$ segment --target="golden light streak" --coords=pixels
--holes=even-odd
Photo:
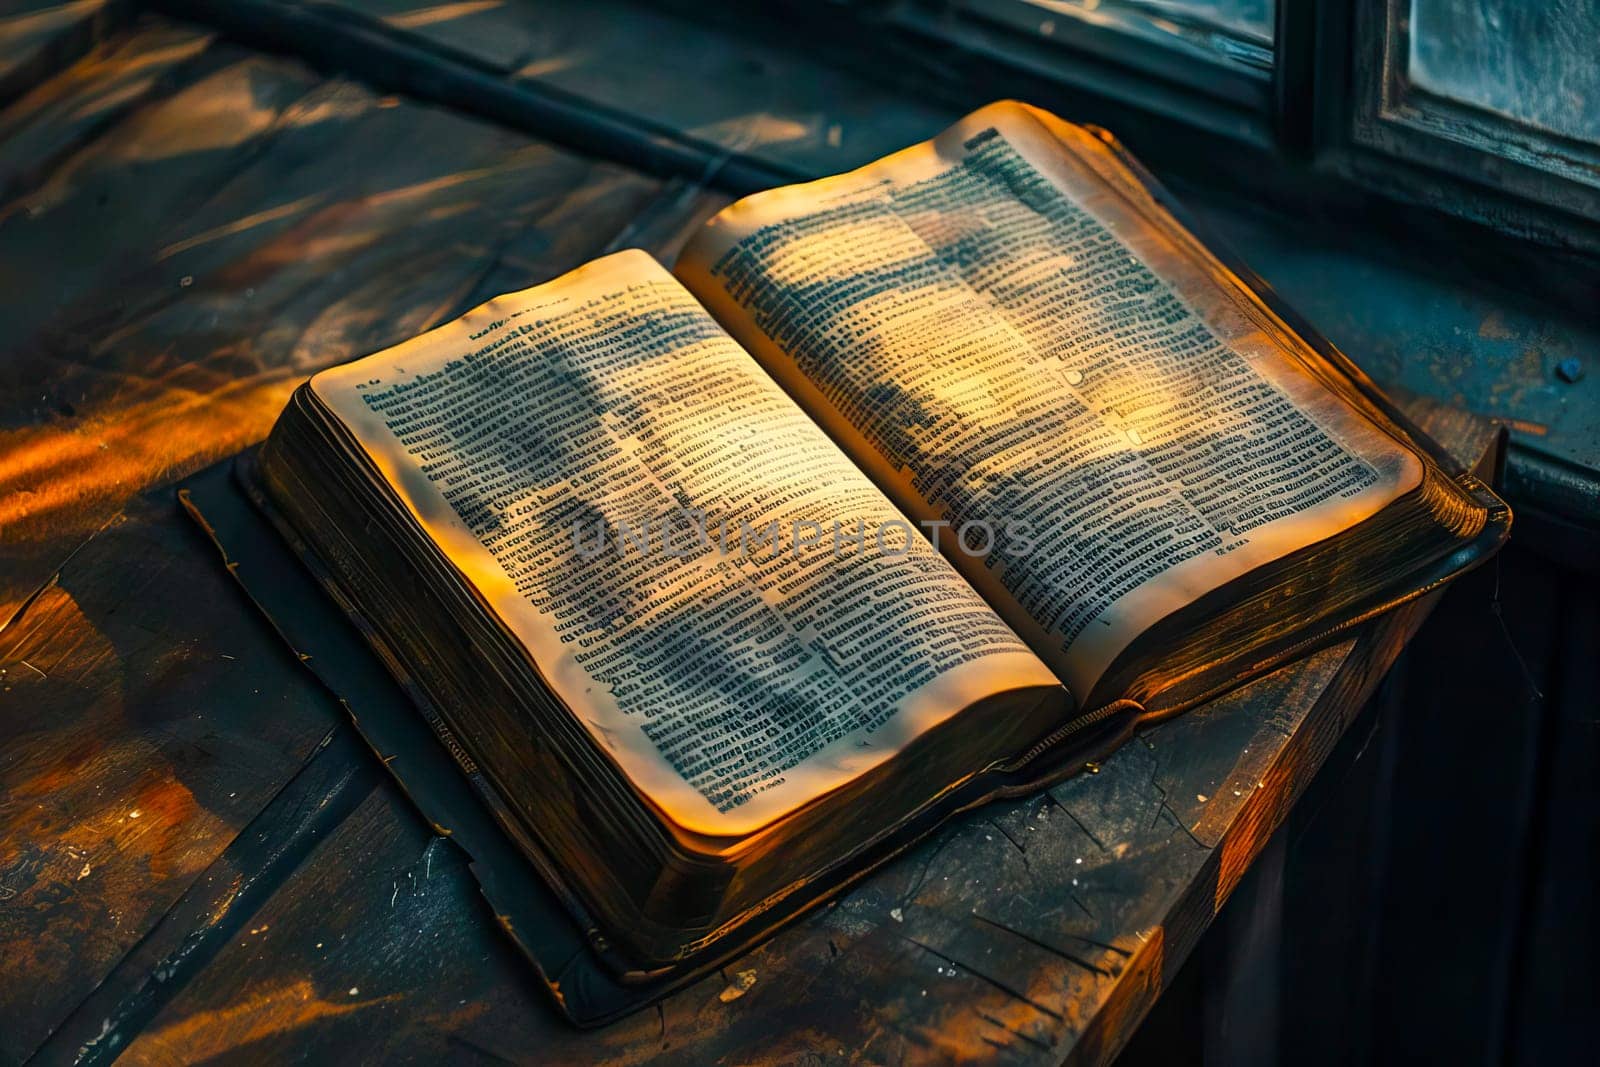
[[[438,4],[408,12],[388,16],[383,20],[394,27],[410,29],[419,28],[466,17],[503,6],[501,0],[460,0],[460,2]]]

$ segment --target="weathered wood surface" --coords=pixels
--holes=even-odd
[[[212,36],[198,27],[160,19],[136,22],[129,32],[112,36],[57,76],[40,82],[0,115],[0,202],[10,202],[13,196],[42,183],[49,171],[80,145],[178,84],[185,64],[204,52]]]
[[[0,152],[0,173],[16,183],[0,212],[0,287],[7,359],[0,371],[0,507],[5,507],[0,652],[0,1059],[188,1061],[203,1056],[593,1059],[909,1058],[955,1056],[1101,1060],[1114,1053],[1321,762],[1421,611],[1411,612],[1138,739],[1092,775],[958,821],[839,901],[663,1006],[593,1034],[563,1024],[495,926],[458,854],[423,825],[323,695],[250,610],[160,486],[262,435],[291,387],[314,369],[390,342],[494,293],[534,283],[611,246],[672,247],[718,200],[555,151],[521,135],[363,89],[154,20],[113,41],[0,116],[0,127],[47,148],[48,166]],[[1432,413],[1438,432],[1466,457],[1484,452],[1483,424]]]
[[[291,389],[315,369],[397,341],[494,293],[535,284],[585,260],[635,225],[660,183],[560,152],[520,134],[320,77],[290,62],[249,54],[174,23],[148,19],[0,112],[0,184],[12,191],[0,212],[0,545],[0,974],[0,1061],[28,1056],[97,986],[113,1007],[151,975],[115,967],[177,903],[204,877],[221,887],[206,920],[220,919],[260,871],[222,871],[217,862],[343,719],[238,599],[163,485],[264,435]]]
[[[198,540],[161,500],[134,508],[91,540],[0,636],[0,969],[7,980],[0,1001],[0,1056],[23,1058],[77,1005],[299,768],[338,721],[314,687],[301,683],[267,628],[240,614]]]
[[[526,980],[454,849],[433,834],[387,782],[331,837],[216,958],[132,1043],[127,1054],[136,1062],[176,1062],[186,1053],[324,1057],[358,1046],[368,1054],[425,1060],[452,1053],[507,1059],[707,1062],[863,1058],[872,1061],[986,1057],[1103,1062],[1116,1052],[1289,810],[1429,606],[1421,603],[1346,642],[1141,736],[1102,766],[1032,799],[985,808],[956,822],[848,895],[661,1006],[591,1034],[569,1028]],[[1421,403],[1413,412],[1466,456],[1491,444],[1482,423]]]
[[[508,254],[514,268],[505,279],[530,285],[582,260],[625,224],[658,183],[552,149],[520,134],[320,77],[290,62],[246,53],[157,24],[89,59],[65,75],[74,85],[40,89],[4,119],[11,143],[54,137],[64,110],[121,108],[110,124],[80,126],[84,139],[0,209],[0,321],[7,358],[0,368],[0,534],[10,563],[0,578],[0,620],[74,548],[140,490],[188,473],[262,436],[290,390],[312,370],[395,342],[454,313]],[[137,73],[175,63],[180,67],[176,86]],[[28,169],[17,159],[7,175]]]
[[[246,0],[225,16],[214,16],[194,0],[165,0],[164,7],[196,18],[218,17],[232,29],[266,43],[315,27],[342,41],[319,52],[332,65],[382,78],[397,76],[389,59],[374,61],[379,52],[392,49],[391,59],[433,67],[436,76],[415,82],[415,91],[439,94],[519,123],[532,117],[547,101],[576,101],[647,136],[656,133],[701,150],[711,167],[726,166],[729,158],[753,160],[769,184],[836,173],[937,133],[959,112],[887,86],[895,71],[880,69],[872,79],[828,63],[827,49],[800,45],[792,34],[729,35],[722,26],[743,20],[737,6],[697,8],[691,18],[627,0],[604,0],[556,8],[530,0],[437,3],[430,0]],[[452,87],[462,76],[477,80],[477,98],[459,96]]]
[[[130,5],[122,0],[8,0],[0,5],[0,105],[63,68],[124,22]]]
[[[494,935],[491,919],[450,847],[432,837],[394,789],[383,789],[249,925],[273,943],[242,936],[133,1046],[132,1055],[158,1061],[198,1039],[207,1053],[230,1049],[268,1056],[352,1048],[421,1059],[467,1049],[507,1057],[648,1059],[664,1053],[687,1063],[824,1053],[888,1060],[991,1051],[997,1042],[1039,1060],[1063,1053],[1078,1026],[1088,1031],[1078,1055],[1098,1059],[1147,1005],[1342,727],[1356,693],[1368,681],[1350,666],[1367,654],[1337,651],[1158,732],[1107,762],[1099,776],[1078,779],[1035,801],[987,809],[958,824],[848,898],[662,1007],[594,1035],[572,1032],[511,977],[519,963]],[[1299,712],[1320,684],[1342,673],[1315,710]],[[330,919],[325,901],[342,901]]]

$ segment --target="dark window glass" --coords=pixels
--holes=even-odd
[[[1166,44],[1181,44],[1213,52],[1220,57],[1254,66],[1270,65],[1274,25],[1274,0],[1026,0],[1041,11],[1041,31],[1049,34],[1052,15]]]
[[[1520,124],[1575,140],[1600,142],[1600,0],[1410,0],[1408,76],[1415,89],[1501,116]]]

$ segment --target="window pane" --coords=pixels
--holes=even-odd
[[[1524,124],[1580,140],[1600,142],[1600,0],[1410,0],[1408,76],[1416,88],[1435,95],[1497,113]]]
[[[1155,17],[1163,14],[1209,24],[1248,39],[1254,39],[1266,44],[1271,44],[1274,30],[1274,6],[1272,0],[1158,0],[1143,4],[1128,0],[1124,0],[1118,6],[1147,8]]]
[[[1084,21],[1150,37],[1192,39],[1210,37],[1232,38],[1259,47],[1271,48],[1274,28],[1274,0],[1029,0],[1037,7],[1078,18]]]

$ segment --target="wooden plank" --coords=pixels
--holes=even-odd
[[[131,36],[25,106],[33,117],[101,107],[127,89],[136,99],[73,143],[43,181],[0,213],[0,329],[7,347],[0,438],[0,762],[0,952],[9,986],[0,1001],[0,1059],[25,1058],[98,986],[97,1003],[120,1012],[149,989],[150,974],[198,929],[158,919],[228,867],[219,857],[342,720],[231,587],[166,490],[127,500],[263,436],[290,390],[315,369],[397,341],[461,310],[487,279],[508,290],[540,282],[596,254],[658,189],[658,182],[556,151],[515,132],[393,99],[224,45],[199,51],[171,25],[138,43]],[[176,60],[166,71],[192,80],[153,92],[134,68]],[[154,40],[167,39],[183,55],[150,58]]]
[[[9,0],[0,6],[0,105],[23,93],[76,59],[125,19],[130,4],[109,0]]]
[[[170,499],[141,502],[84,546],[0,637],[0,952],[8,984],[0,1003],[0,1057],[25,1058],[90,991],[295,771],[339,720],[337,711],[244,604]]]
[[[85,1065],[109,1062],[192,974],[205,965],[229,939],[246,932],[249,918],[321,839],[325,839],[373,789],[383,774],[350,723],[341,721],[324,737],[315,754],[257,814],[160,919],[55,1030],[29,1062]]]
[[[0,537],[8,556],[0,575],[0,619],[51,573],[63,557],[137,492],[177,478],[262,437],[293,386],[314,370],[398,341],[456,313],[510,241],[519,243],[515,266],[500,270],[507,285],[531,285],[586,259],[656,190],[654,181],[557,151],[519,134],[316,77],[294,64],[228,50],[219,69],[133,113],[69,156],[40,187],[0,212],[0,316],[10,357],[0,369]]]
[[[935,134],[955,117],[951,110],[826,63],[826,58],[763,34],[740,29],[734,12],[701,9],[688,16],[625,0],[599,0],[581,5],[548,5],[526,0],[346,0],[312,5],[296,0],[252,0],[248,19],[233,11],[222,17],[189,3],[165,5],[203,20],[226,17],[230,28],[259,33],[266,24],[299,25],[311,18],[349,38],[349,51],[396,40],[412,44],[407,61],[483,74],[476,97],[451,97],[451,104],[515,113],[515,93],[494,92],[496,86],[577,101],[648,136],[652,131],[716,150],[760,161],[800,179],[842,171]],[[360,65],[361,56],[344,54],[342,61]],[[363,65],[362,77],[383,73]]]
[[[167,88],[181,69],[205,51],[212,37],[199,28],[162,19],[146,19],[100,45],[61,74],[42,83],[0,113],[0,204],[39,184],[66,154],[88,141]]]
[[[512,2],[508,11],[506,0],[356,0],[352,3],[336,5],[342,10],[379,21],[388,26],[417,35],[444,50],[460,54],[465,59],[501,74],[509,74],[537,55],[548,32],[546,21],[548,7]]]
[[[176,225],[251,156],[285,109],[317,84],[311,73],[230,51],[231,62],[150,108],[137,110],[67,156],[40,186],[0,209],[0,316],[8,358],[0,369],[0,540],[6,547],[6,565],[0,569],[0,621],[50,574],[61,560],[149,481],[150,460],[130,430],[136,395],[163,392],[161,371],[118,357],[112,344],[97,368],[90,351],[126,320],[125,300],[160,291],[182,307],[179,277],[150,271],[150,254]],[[168,407],[195,393],[176,382]],[[158,412],[141,423],[160,426]]]
[[[151,0],[161,11],[212,26],[232,38],[270,52],[289,52],[329,72],[338,72],[375,87],[521,129],[580,154],[611,160],[650,175],[716,184],[718,188],[747,192],[798,179],[797,171],[739,153],[721,150],[622,111],[600,108],[552,88],[510,79],[493,67],[378,20],[335,5],[288,3],[277,0],[235,0],[224,6],[197,0]]]
[[[460,1023],[493,1015],[518,1032],[520,1016],[549,1016],[548,1005],[530,998],[525,964],[496,928],[458,851],[424,825],[395,786],[386,783],[328,838],[292,879],[293,892],[279,892],[251,917],[202,976],[179,993],[181,1004],[162,1013],[128,1048],[123,1062],[189,1062],[230,1052],[263,1061],[285,1058],[324,1059],[333,1048],[360,1049],[362,1058],[434,1061],[470,1053],[475,1038]],[[209,993],[202,989],[226,972],[226,988]],[[535,1046],[521,1045],[525,1057]]]
[[[1339,727],[1338,709],[1360,695],[1367,655],[1345,646],[1148,735],[1105,762],[1103,768],[1024,802],[991,806],[955,823],[839,901],[661,1006],[597,1032],[577,1032],[557,1016],[495,925],[459,857],[420,822],[397,789],[384,785],[247,924],[262,936],[237,938],[130,1044],[128,1062],[170,1062],[179,1056],[336,1057],[359,1047],[367,1055],[430,1058],[474,1051],[486,1058],[522,1059],[536,1048],[542,1061],[644,1061],[664,1053],[688,1062],[774,1060],[815,1052],[864,1054],[873,1059],[980,1057],[1003,1050],[1016,1058],[1054,1060],[1075,1048],[1083,1059],[1106,1060],[1173,970]],[[1325,704],[1306,705],[1306,694],[1342,677]]]
[[[663,1055],[689,1062],[783,1060],[804,1055],[862,1055],[875,1060],[971,1058],[1104,1062],[1113,1057],[1319,768],[1428,607],[1425,601],[1389,615],[1360,635],[1138,737],[1100,767],[1024,801],[992,805],[956,820],[908,855],[715,975],[647,1011],[597,1032],[578,1032],[559,1019],[506,945],[452,849],[437,841],[387,783],[250,922],[265,940],[238,939],[176,997],[127,1051],[131,1062],[166,1062],[178,1054],[337,1057],[359,1047],[366,1054],[432,1058],[450,1054],[512,1059],[641,1061]],[[1484,424],[1422,411],[1434,432],[1456,428],[1449,442],[1467,455],[1491,451],[1496,440]]]
[[[616,0],[565,6],[560,18],[542,18],[538,49],[525,58],[513,78],[546,85],[607,107],[636,113],[667,129],[816,176],[848,170],[936,134],[954,119],[947,105],[935,106],[916,97],[827,64],[826,57],[792,47],[787,40],[730,32],[711,11],[688,17]],[[522,0],[500,7],[507,19],[527,19],[532,3]]]

